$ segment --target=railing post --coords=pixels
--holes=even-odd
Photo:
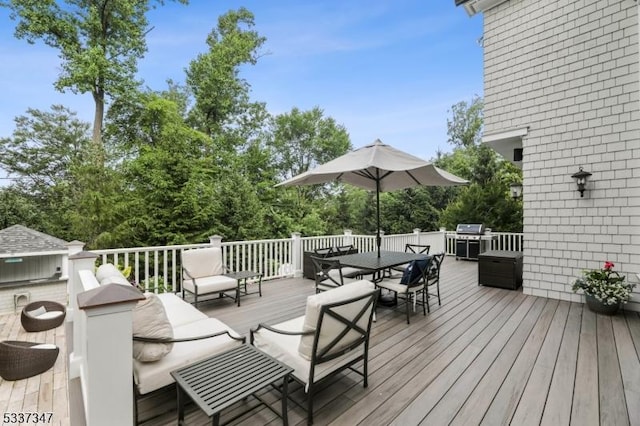
[[[222,246],[222,237],[218,235],[214,235],[209,237],[211,246],[221,248]]]
[[[69,305],[66,318],[67,321],[73,322],[73,331],[72,338],[67,340],[67,350],[69,354],[69,358],[68,375],[70,379],[80,376],[80,364],[83,356],[81,343],[85,337],[80,318],[78,318],[78,308],[77,295],[84,291],[84,290],[78,271],[85,270],[93,271],[95,267],[95,261],[98,255],[90,252],[81,251],[69,257],[69,263],[70,275],[68,281],[68,289]]]
[[[440,227],[439,230],[440,234],[441,233],[443,245],[443,249],[442,251],[446,253],[444,254],[449,254],[448,244],[447,237],[447,232],[446,227]]]
[[[348,245],[353,245],[353,241],[352,230],[350,229],[346,229],[344,230],[343,245],[344,245],[350,246]]]
[[[301,233],[297,232],[293,232],[291,235],[292,243],[292,248],[291,259],[293,270],[294,277],[303,277],[303,248],[302,244]]]
[[[71,321],[73,317],[74,309],[78,305],[75,301],[75,296],[77,293],[74,286],[75,275],[72,261],[70,259],[75,255],[83,251],[84,243],[76,240],[68,243],[67,242],[68,254],[63,256],[61,270],[61,280],[67,279],[67,298],[68,296],[67,305],[68,305],[66,317],[66,321]]]
[[[86,334],[82,378],[83,398],[85,405],[86,424],[94,426],[132,425],[134,421],[133,400],[132,323],[132,310],[138,301],[145,298],[135,287],[116,284],[109,284],[78,294],[78,306],[86,315]]]
[[[419,244],[418,245],[422,244],[421,241],[421,229],[419,228],[414,228],[413,231],[415,239],[415,244]]]

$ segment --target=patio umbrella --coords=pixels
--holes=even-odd
[[[424,160],[396,149],[383,143],[378,139],[372,144],[359,148],[317,167],[278,184],[275,186],[289,186],[325,183],[334,180],[344,182],[362,188],[376,192],[377,218],[377,236],[376,240],[379,258],[381,241],[380,232],[380,209],[379,192],[384,191],[390,191],[418,186],[450,186],[467,184],[468,181],[445,171]]]

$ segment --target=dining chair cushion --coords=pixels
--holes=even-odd
[[[367,280],[360,280],[355,282],[308,297],[306,307],[303,326],[303,331],[316,331],[321,310],[323,305],[345,301],[369,293],[375,289],[374,284]],[[318,340],[318,348],[326,347],[331,342],[344,330],[344,324],[329,316],[325,316]],[[315,336],[311,334],[302,336],[298,348],[298,352],[304,359],[311,360]],[[361,303],[351,303],[342,307],[333,308],[347,319],[355,317],[369,300],[363,298]],[[347,346],[361,336],[351,329],[331,351],[338,351]],[[366,329],[369,317],[363,314],[357,323],[361,328]]]
[[[428,267],[429,260],[427,259],[412,260],[406,268],[401,278],[399,283],[407,285],[407,284],[414,283],[418,280],[423,270]]]
[[[133,323],[132,327],[134,336],[154,338],[165,338],[169,339],[173,338],[173,329],[167,317],[164,306],[155,293],[145,293],[145,299],[138,302],[132,313],[133,319]],[[170,352],[173,347],[173,343],[154,343],[135,341],[133,343],[133,357],[142,362],[152,362],[160,360]]]

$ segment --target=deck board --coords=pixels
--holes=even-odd
[[[323,384],[314,401],[315,425],[449,424],[453,425],[494,424],[594,425],[623,424],[640,425],[640,317],[637,312],[623,312],[614,317],[596,315],[581,304],[526,296],[521,292],[477,285],[477,263],[446,258],[443,265],[441,290],[442,306],[432,299],[430,313],[423,317],[421,310],[411,315],[411,324],[407,326],[404,310],[380,307],[372,329],[369,365],[369,388],[363,388],[361,377],[351,371],[338,375]],[[314,292],[312,280],[290,278],[263,283],[263,298],[256,294],[242,297],[239,309],[230,299],[213,300],[200,304],[199,309],[245,335],[260,322],[272,324],[304,314],[306,298]],[[13,382],[0,380],[0,407],[4,411],[54,411],[54,424],[69,425],[65,357],[60,356],[50,372],[25,380]],[[54,342],[63,348],[65,344],[64,327],[42,333],[24,333],[17,315],[0,316],[0,339]],[[170,389],[144,402],[144,414],[149,415],[167,412],[143,424],[149,426],[175,425],[175,390]],[[260,408],[231,423],[235,425],[280,425],[281,421],[268,409]],[[211,423],[194,405],[188,405],[186,416],[187,425],[203,425]],[[290,425],[306,425],[306,414],[303,408],[289,403]],[[267,389],[261,394],[278,411],[280,406],[278,393]],[[305,396],[300,384],[291,384],[291,396],[301,403]],[[239,404],[222,413],[223,422],[245,406]]]

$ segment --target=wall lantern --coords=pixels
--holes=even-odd
[[[571,176],[571,177],[575,179],[579,192],[583,198],[584,194],[586,183],[588,179],[592,174],[588,172],[584,171],[582,167],[579,167],[579,171]]]
[[[521,183],[519,183],[515,182],[510,185],[510,192],[513,199],[517,199],[521,197],[523,192],[523,187]]]

